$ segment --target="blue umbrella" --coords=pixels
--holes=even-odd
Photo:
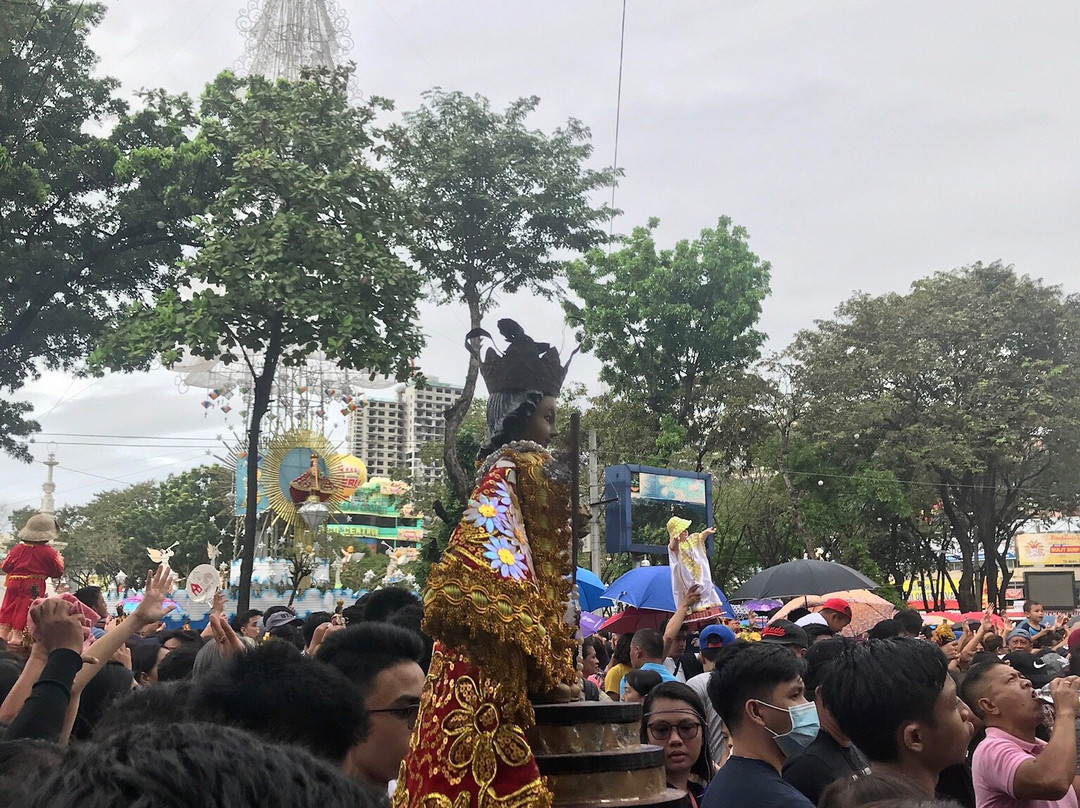
[[[585,612],[590,612],[611,605],[601,597],[607,587],[596,574],[589,570],[577,567],[577,581],[580,609]]]
[[[671,566],[651,566],[633,569],[616,579],[601,596],[608,600],[638,607],[675,613],[675,605],[671,585]],[[727,616],[733,617],[734,613],[728,600],[721,590],[713,585],[723,610]]]

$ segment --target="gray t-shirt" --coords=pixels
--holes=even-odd
[[[707,721],[707,740],[711,759],[716,763],[722,761],[727,755],[727,745],[723,735],[722,721],[718,714],[715,710],[707,692],[707,685],[712,672],[706,672],[693,677],[687,681],[687,685],[692,688],[702,700]]]

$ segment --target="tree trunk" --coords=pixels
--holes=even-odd
[[[949,523],[949,532],[960,550],[962,568],[959,587],[955,587],[959,610],[963,613],[977,610],[975,594],[975,556],[977,547],[971,536],[971,525],[968,516],[950,499],[948,482],[944,480],[937,484],[942,506]],[[951,576],[947,576],[951,582]]]
[[[447,412],[444,436],[443,459],[452,489],[459,500],[465,501],[471,492],[472,481],[462,468],[457,454],[457,438],[466,414],[473,401],[479,369],[479,359],[470,352],[468,370],[460,398]],[[481,314],[479,297],[475,289],[467,286],[464,292],[470,315],[470,330],[481,327]],[[473,348],[478,351],[479,340],[473,340]]]
[[[996,602],[999,612],[1004,612],[1006,608],[1006,603],[1007,599],[1005,594],[1011,581],[1013,571],[1008,568],[1007,556],[1009,551],[1009,546],[1012,540],[1012,536],[1008,536],[997,559],[1000,571],[1000,582]]]
[[[255,378],[251,418],[248,434],[247,457],[246,506],[243,539],[241,550],[241,567],[237,603],[237,613],[250,610],[250,594],[255,554],[258,499],[258,464],[261,421],[268,410],[277,363],[280,357],[282,338],[280,316],[271,325],[271,332],[264,358],[262,373]]]

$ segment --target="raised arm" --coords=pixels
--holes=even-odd
[[[67,603],[59,599],[49,598],[31,609],[37,636],[32,655],[34,662],[26,664],[31,674],[21,676],[17,687],[23,688],[22,695],[4,702],[5,713],[14,706],[16,712],[3,736],[3,740],[39,739],[55,741],[60,737],[65,715],[70,703],[72,682],[83,662],[82,652],[83,634],[82,624],[77,616],[71,614]]]
[[[668,621],[664,636],[664,654],[665,658],[669,657],[686,617],[693,606],[700,600],[702,589],[700,585],[694,584],[685,594],[682,600],[677,606],[675,614]]]
[[[1055,718],[1054,728],[1048,744],[1037,757],[1020,764],[1013,777],[1013,796],[1018,800],[1058,800],[1066,796],[1074,781],[1077,757],[1076,750],[1075,724],[1078,706],[1078,677],[1065,677],[1052,680],[1050,686],[1054,702]]]
[[[168,566],[162,565],[155,571],[148,571],[145,592],[142,600],[133,613],[124,620],[114,626],[90,646],[86,653],[97,661],[93,664],[85,665],[76,677],[72,693],[78,694],[104,665],[134,633],[148,625],[157,623],[173,610],[174,606],[164,607],[163,601],[171,591],[171,571]]]

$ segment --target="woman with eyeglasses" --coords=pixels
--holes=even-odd
[[[681,682],[663,682],[650,690],[643,703],[643,714],[640,737],[642,743],[662,746],[665,752],[665,772],[668,786],[687,793],[686,806],[697,808],[712,775],[713,769],[704,735],[706,720],[700,699],[690,687]]]

